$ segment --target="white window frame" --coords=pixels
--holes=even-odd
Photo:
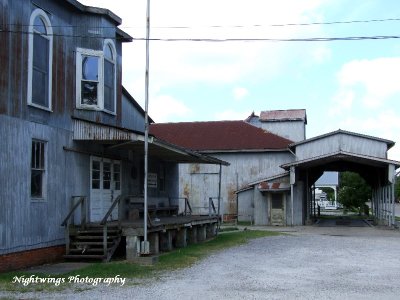
[[[103,78],[103,51],[98,51],[90,49],[77,48],[76,63],[76,107],[80,109],[99,110],[103,110],[104,105],[103,100],[104,99],[103,92],[103,85],[104,87]],[[96,105],[81,104],[81,93],[82,71],[82,56],[94,56],[99,58],[98,69],[98,82],[99,82],[98,86],[97,95],[98,97]]]
[[[38,139],[32,139],[31,142],[31,148],[33,145],[33,143],[39,143],[43,144],[43,167],[41,168],[36,168],[32,167],[33,162],[32,161],[34,158],[31,153],[30,175],[30,186],[32,182],[32,171],[34,170],[38,170],[42,172],[42,195],[38,197],[31,194],[31,185],[30,188],[30,196],[32,201],[45,201],[47,197],[47,171],[48,167],[47,158],[47,141],[42,140]]]
[[[52,68],[53,46],[53,32],[50,20],[47,15],[43,10],[39,9],[35,9],[32,13],[30,18],[29,27],[29,33],[28,66],[28,70],[27,99],[28,105],[36,107],[48,111],[52,111]],[[43,106],[32,102],[32,91],[33,83],[32,85],[33,69],[33,40],[35,31],[34,26],[35,19],[39,17],[45,25],[47,34],[41,36],[45,38],[49,41],[49,56],[48,89],[48,106]]]
[[[114,107],[114,111],[110,111],[105,108],[104,107],[104,111],[105,111],[112,114],[116,114],[116,89],[117,91],[116,82],[117,84],[116,79],[117,59],[117,54],[116,49],[114,43],[111,39],[106,39],[104,42],[103,50],[108,46],[110,46],[112,53],[113,59],[112,61],[107,58],[104,57],[103,59],[113,63],[114,67],[114,72],[113,76],[114,84],[114,92],[113,99]],[[103,87],[104,85],[104,79],[103,81]],[[104,98],[104,94],[103,92],[103,96]],[[103,64],[104,66],[104,61]]]
[[[103,51],[95,50],[91,49],[77,48],[76,53],[76,108],[79,109],[92,110],[103,111],[112,115],[116,115],[116,105],[117,83],[116,79],[117,61],[117,54],[114,42],[110,39],[106,39],[104,42]],[[95,105],[82,104],[82,94],[81,96],[82,89],[81,85],[82,79],[82,56],[94,56],[99,58],[98,71],[98,77],[97,104]],[[104,62],[106,59],[114,64],[114,96],[114,111],[110,111],[104,107]],[[108,45],[111,46],[112,54],[114,59],[111,61],[104,56],[104,50]]]

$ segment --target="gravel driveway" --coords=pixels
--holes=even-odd
[[[284,299],[400,299],[400,234],[399,230],[380,229],[367,227],[361,228],[336,227],[332,228],[298,227],[285,229],[291,232],[287,235],[257,239],[245,245],[227,250],[213,255],[190,268],[166,274],[157,279],[147,280],[138,285],[126,285],[122,287],[111,287],[101,286],[79,293],[68,291],[55,294],[21,294],[16,296],[27,298],[35,297],[39,298],[84,299]]]

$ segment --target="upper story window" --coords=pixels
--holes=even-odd
[[[110,39],[105,41],[103,51],[99,51],[77,48],[77,108],[103,110],[110,113],[115,114],[116,110],[116,52],[114,44]]]
[[[40,9],[35,9],[31,15],[29,29],[29,44],[28,67],[28,104],[33,106],[48,110],[51,110],[52,73],[52,58],[53,34],[50,21],[46,13]]]

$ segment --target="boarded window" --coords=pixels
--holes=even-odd
[[[41,141],[33,140],[32,142],[31,157],[31,197],[36,198],[44,198],[45,168],[45,142]]]

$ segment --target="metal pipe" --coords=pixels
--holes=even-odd
[[[149,249],[146,247],[147,239],[147,226],[148,204],[148,186],[147,188],[148,180],[148,143],[149,125],[148,114],[149,92],[149,49],[150,27],[150,0],[147,0],[146,19],[146,59],[145,82],[145,130],[144,153],[144,245],[144,249]]]

